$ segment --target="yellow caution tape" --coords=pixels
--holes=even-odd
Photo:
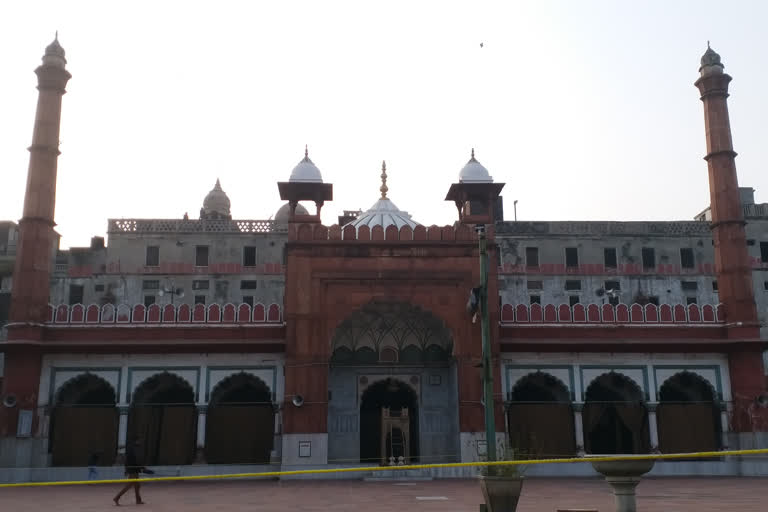
[[[434,464],[391,466],[357,467],[310,469],[212,475],[201,475],[123,479],[12,483],[0,484],[0,488],[13,487],[29,487],[75,485],[89,485],[136,482],[154,482],[246,478],[256,478],[316,474],[371,472],[380,471],[405,470],[417,470],[435,468],[475,467],[496,466],[518,466],[544,464],[640,460],[663,460],[687,458],[702,458],[768,454],[768,449],[752,449],[748,450],[716,451],[687,453],[665,454],[624,455],[618,456],[594,456],[548,459],[520,460],[483,462],[439,463]]]

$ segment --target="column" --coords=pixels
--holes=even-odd
[[[205,464],[205,443],[206,427],[207,405],[197,406],[198,417],[197,426],[196,457],[194,462],[201,464]]]
[[[125,406],[118,407],[119,413],[118,438],[118,452],[115,464],[120,465],[124,463],[127,440],[127,436],[128,416],[130,408],[131,407]]]
[[[583,408],[583,403],[577,403],[573,405],[574,423],[574,427],[577,455],[582,456],[585,452],[584,443],[583,420],[582,414]]]
[[[656,403],[649,403],[647,407],[648,407],[648,420],[650,444],[650,450],[653,454],[659,452],[658,425],[657,420],[657,416],[656,412],[658,404]]]
[[[727,405],[723,402],[720,415],[721,421],[721,434],[722,438],[721,443],[721,450],[729,450],[729,415]]]

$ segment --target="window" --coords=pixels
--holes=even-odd
[[[82,304],[84,297],[84,286],[80,285],[69,285],[69,305],[78,304]]]
[[[574,290],[581,290],[581,281],[579,280],[566,280],[565,285],[565,290],[569,291]]]
[[[683,291],[697,291],[698,287],[697,282],[693,281],[683,281],[682,280],[681,285]]]
[[[530,304],[541,304],[541,297],[538,295],[531,295],[530,298]]]
[[[103,292],[105,288],[104,284],[96,284],[94,287],[94,291],[97,292]]]
[[[209,257],[209,246],[196,246],[196,261],[195,265],[199,267],[203,267],[208,266],[209,262],[208,263]]]
[[[159,246],[147,246],[146,251],[146,261],[145,266],[159,266]]]
[[[697,297],[693,296],[688,296],[690,297],[686,297],[686,304],[689,305],[693,304],[697,304]]]
[[[530,280],[528,281],[527,282],[527,289],[530,290],[542,290],[543,288],[543,282],[541,281],[534,281]]]
[[[248,304],[249,306],[253,307],[254,301],[254,296],[243,296],[242,301],[242,303]]]
[[[687,269],[691,269],[695,266],[693,249],[689,248],[681,248],[680,250],[681,264],[682,268]]]
[[[159,280],[144,280],[143,282],[142,289],[145,290],[158,290],[159,288]]]
[[[207,280],[194,280],[192,283],[192,289],[195,290],[208,290],[209,288],[209,281]]]
[[[568,267],[578,267],[579,263],[578,258],[578,252],[577,248],[573,247],[569,247],[565,249],[566,265]]]
[[[642,264],[644,270],[652,270],[656,268],[655,255],[655,248],[642,248]]]
[[[718,283],[715,279],[712,283],[712,288],[713,292],[718,292]]]
[[[616,291],[617,291],[621,289],[620,285],[620,281],[617,281],[614,280],[610,281],[605,281],[604,285],[604,289],[607,291],[611,290]]]
[[[573,306],[579,303],[580,301],[580,299],[578,295],[572,295],[570,296],[569,297],[569,302],[570,306]]]
[[[255,280],[242,280],[240,284],[240,288],[243,289],[256,289],[257,287],[257,281]]]
[[[604,248],[604,264],[606,268],[610,268],[614,269],[617,268],[617,253],[615,248]]]
[[[144,304],[147,308],[148,307],[153,304],[155,304],[156,299],[154,295],[145,295],[144,298]]]
[[[768,263],[768,242],[760,242],[761,262],[764,263]]]
[[[246,267],[251,267],[256,266],[256,247],[246,246],[243,250],[243,265]]]
[[[194,298],[194,304],[206,304],[206,296],[204,295],[195,295]]]
[[[526,247],[526,267],[539,267],[539,257],[538,248],[534,247]]]
[[[649,296],[648,299],[650,304],[652,304],[656,306],[659,306],[659,297],[657,296]]]

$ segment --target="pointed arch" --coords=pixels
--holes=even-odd
[[[611,371],[595,378],[586,389],[585,396],[585,403],[583,411],[583,425],[585,441],[585,448],[588,453],[608,454],[613,453],[648,453],[650,446],[648,423],[648,414],[644,401],[644,393],[635,381],[623,374]]]
[[[719,450],[722,444],[719,399],[717,392],[710,382],[697,373],[684,370],[666,379],[659,389],[659,402],[657,413],[659,440],[659,449],[664,453],[686,453]]]
[[[86,466],[93,456],[97,461],[96,465],[113,465],[116,456],[119,415],[116,406],[117,397],[115,390],[110,383],[97,375],[87,372],[69,379],[56,392],[54,406],[51,416],[49,443],[53,466]]]

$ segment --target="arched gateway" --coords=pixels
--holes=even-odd
[[[457,459],[458,448],[457,393],[455,373],[452,367],[452,337],[442,320],[431,313],[406,303],[391,301],[376,301],[368,304],[345,319],[337,328],[332,339],[332,354],[329,378],[328,441],[328,463],[339,462],[389,463],[392,457],[409,462],[427,462]]]

